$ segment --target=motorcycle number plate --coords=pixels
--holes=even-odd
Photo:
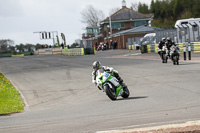
[[[106,73],[103,75],[107,78],[110,76],[108,75],[110,74]]]

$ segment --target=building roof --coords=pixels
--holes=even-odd
[[[123,8],[122,8],[113,14],[111,16],[111,20],[114,21],[127,20],[142,19],[150,19],[151,16],[150,15],[146,15],[138,12],[132,9],[125,7]],[[102,21],[109,21],[109,17],[104,20]]]
[[[118,32],[111,35],[110,37],[118,36],[122,34],[127,34],[142,33],[146,33],[155,32],[155,27],[143,26],[145,25],[141,26],[130,29]]]

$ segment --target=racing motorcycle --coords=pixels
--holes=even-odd
[[[96,81],[97,85],[99,89],[104,91],[108,97],[112,100],[116,100],[118,96],[119,97],[120,96],[124,98],[128,98],[130,94],[128,89],[126,85],[125,84],[122,86],[117,79],[118,78],[115,78],[113,74],[109,72],[104,72],[102,73],[101,73],[97,76]],[[113,71],[117,72],[116,70]]]
[[[168,58],[167,54],[167,50],[166,46],[163,46],[161,50],[162,51],[158,51],[160,52],[160,56],[162,60],[162,63],[167,63]]]
[[[179,48],[175,46],[172,46],[170,52],[170,56],[172,61],[174,65],[179,65],[179,54],[180,56],[179,52]]]

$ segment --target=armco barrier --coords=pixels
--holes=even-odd
[[[153,44],[149,45],[142,45],[141,48],[141,53],[158,53],[158,44]],[[200,42],[191,42],[191,51],[194,51],[196,54],[196,52],[200,52]],[[183,47],[185,46],[186,47],[186,51],[188,51],[188,43],[179,43],[175,45],[178,45],[180,52],[181,53],[183,53]]]

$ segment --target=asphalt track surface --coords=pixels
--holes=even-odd
[[[128,50],[118,50],[114,51],[111,50],[107,51],[99,51],[96,55],[76,56],[51,55],[49,56],[31,56],[11,58],[0,58],[0,71],[19,89],[26,104],[25,111],[21,113],[14,114],[10,116],[0,116],[0,132],[3,133],[87,133],[93,133],[99,131],[113,130],[135,128],[179,123],[198,120],[200,119],[200,66],[199,55],[194,53],[195,59],[191,61],[180,61],[180,65],[173,65],[171,61],[166,64],[162,64],[157,54],[138,54],[133,51],[128,54]],[[92,64],[96,60],[100,61],[103,65],[110,66],[119,71],[120,76],[123,78],[131,93],[129,99],[123,99],[119,97],[117,101],[112,101],[91,82]]]

